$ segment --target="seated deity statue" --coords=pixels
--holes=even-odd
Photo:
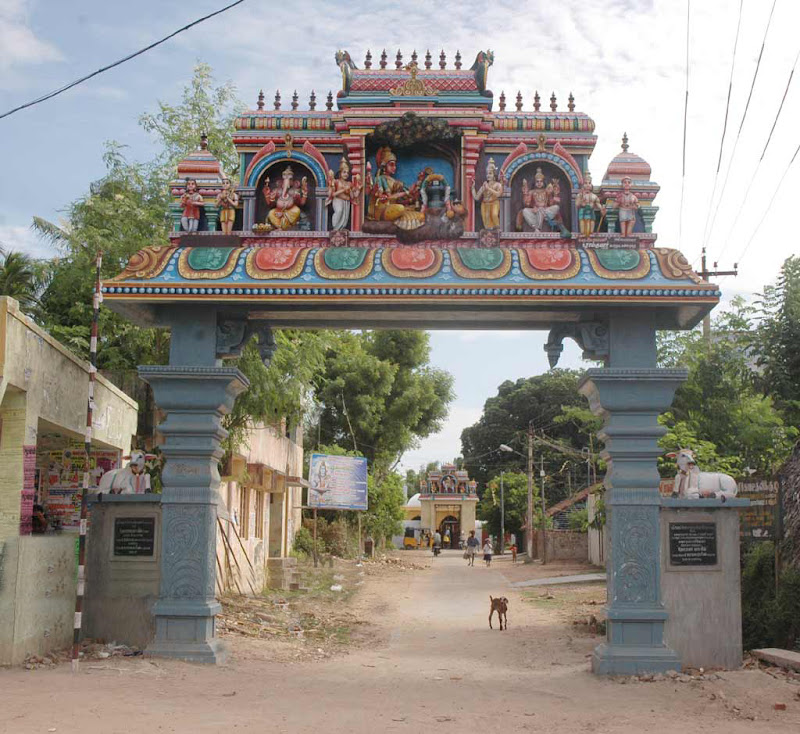
[[[395,178],[397,171],[397,157],[388,146],[384,146],[376,153],[377,173],[373,181],[371,174],[371,165],[367,169],[368,207],[367,218],[374,221],[395,222],[404,229],[412,229],[423,225],[425,221],[424,215],[417,210],[416,206],[419,196],[420,180],[409,188],[401,181]],[[402,220],[402,224],[397,220]]]
[[[302,208],[306,204],[308,196],[308,184],[307,177],[303,177],[299,183],[295,180],[292,168],[287,165],[282,174],[281,179],[272,190],[265,186],[264,197],[270,209],[267,218],[267,222],[273,229],[288,230],[296,226],[302,215]]]
[[[543,232],[545,223],[552,229],[560,231],[562,235],[568,236],[570,232],[564,227],[560,211],[560,188],[557,181],[545,185],[545,177],[540,167],[536,170],[533,188],[529,188],[527,180],[523,180],[522,188],[523,208],[519,213],[517,219],[518,229],[522,229],[523,220],[534,232]]]

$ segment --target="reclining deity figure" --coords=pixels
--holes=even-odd
[[[332,206],[331,230],[339,230],[346,228],[350,217],[352,203],[356,202],[361,192],[358,175],[350,182],[350,175],[351,169],[346,157],[342,157],[339,168],[339,179],[335,178],[333,171],[329,170],[328,175],[329,192],[326,204]]]
[[[388,146],[384,146],[376,153],[377,173],[373,181],[371,174],[371,166],[367,165],[367,184],[369,200],[367,216],[370,220],[396,222],[403,218],[403,229],[412,229],[423,225],[425,220],[424,215],[416,209],[415,204],[419,196],[419,180],[410,189],[394,177],[397,171],[397,157]]]
[[[481,213],[484,229],[500,229],[500,201],[503,191],[503,183],[497,177],[497,169],[494,159],[490,157],[486,169],[486,180],[476,192],[474,179],[470,179],[469,184],[474,199],[481,202]]]
[[[294,227],[298,222],[302,214],[301,208],[306,205],[308,194],[308,180],[304,175],[299,184],[296,180],[291,166],[287,166],[282,173],[281,181],[272,189],[264,187],[264,197],[267,203],[271,208],[267,217],[267,223],[275,229],[288,230]]]
[[[518,228],[522,229],[520,218],[535,232],[543,232],[545,221],[553,229],[559,230],[564,237],[570,234],[563,225],[560,212],[560,188],[557,182],[545,185],[545,178],[541,168],[537,168],[534,178],[534,187],[530,189],[527,180],[523,180],[522,188],[523,202],[523,208],[518,216]]]
[[[190,232],[197,232],[200,219],[200,208],[203,204],[203,196],[199,193],[196,180],[188,177],[186,181],[185,191],[180,200],[180,205],[182,209],[181,226],[183,231]]]
[[[222,233],[226,235],[230,235],[234,225],[236,208],[239,202],[239,198],[229,178],[225,177],[223,180],[223,188],[216,197],[216,201],[219,211],[219,217]]]
[[[580,190],[576,197],[575,203],[578,210],[578,218],[581,236],[590,236],[594,233],[596,224],[595,217],[595,211],[600,211],[601,215],[605,215],[605,207],[603,207],[598,196],[594,194],[591,176],[587,172]]]
[[[631,192],[632,180],[630,177],[624,176],[621,181],[623,190],[616,195],[615,199],[619,214],[620,231],[623,237],[628,237],[633,233],[636,217],[636,211],[639,207],[638,198]]]

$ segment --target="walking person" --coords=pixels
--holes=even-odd
[[[439,531],[436,530],[433,537],[433,552],[434,556],[438,556],[441,550],[442,542],[442,537]]]
[[[510,548],[511,553],[512,557],[512,563],[515,564],[517,563],[517,548],[516,544],[512,544]]]
[[[468,566],[474,566],[474,560],[480,545],[479,541],[475,536],[475,531],[470,531],[469,537],[466,542],[466,553],[468,560]]]
[[[492,548],[491,543],[489,538],[487,538],[483,546],[483,557],[487,567],[491,566],[492,554]]]

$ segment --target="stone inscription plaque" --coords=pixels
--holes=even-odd
[[[707,566],[716,565],[718,561],[716,523],[669,523],[669,542],[670,564],[674,566]]]
[[[155,536],[155,517],[149,517],[138,518],[132,517],[121,517],[115,519],[113,542],[113,555],[123,557],[150,557],[154,556]]]

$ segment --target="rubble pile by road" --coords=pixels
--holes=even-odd
[[[80,660],[100,660],[115,657],[132,657],[141,655],[142,651],[136,648],[114,642],[104,643],[90,639],[86,639],[81,643]],[[23,662],[23,667],[29,670],[52,667],[72,660],[72,648],[66,648],[58,651],[52,651],[43,656],[33,655],[28,655]]]

